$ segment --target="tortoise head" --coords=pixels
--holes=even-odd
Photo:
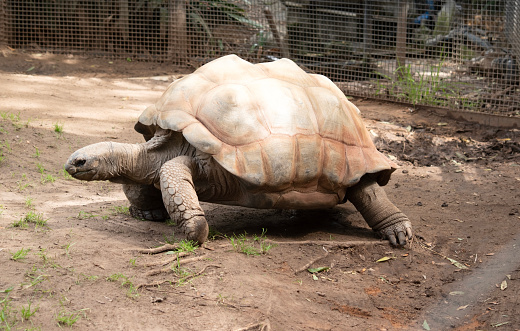
[[[65,165],[65,170],[73,177],[77,179],[89,181],[96,180],[109,180],[118,177],[119,158],[124,157],[121,152],[124,144],[108,142],[101,142],[83,147],[72,154],[67,161]]]

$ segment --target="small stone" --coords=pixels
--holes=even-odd
[[[175,196],[173,200],[175,204],[180,205],[183,203],[183,200],[181,196]]]
[[[423,205],[422,202],[417,202],[417,206],[422,206]]]
[[[442,207],[448,207],[448,204],[445,202],[443,202],[441,206]]]

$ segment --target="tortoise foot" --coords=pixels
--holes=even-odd
[[[388,239],[393,246],[404,246],[412,237],[412,228],[411,223],[406,217],[406,220],[401,221],[382,228],[377,231],[384,239]]]
[[[198,215],[194,216],[188,220],[186,220],[182,226],[183,231],[186,235],[187,239],[195,242],[199,245],[202,245],[207,238],[209,233],[209,227],[206,220],[204,216]]]
[[[139,219],[143,219],[149,221],[164,221],[170,218],[166,209],[164,208],[161,209],[143,210],[131,205],[129,208],[130,215],[135,218]]]

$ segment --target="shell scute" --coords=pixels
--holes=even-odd
[[[199,68],[196,72],[215,84],[221,84],[222,82],[233,83],[239,83],[241,84],[248,81],[259,79],[266,77],[265,73],[261,68],[246,61],[235,55],[227,55],[213,61]]]
[[[252,96],[252,103],[258,105],[259,111],[265,119],[271,133],[276,134],[292,135],[300,133],[305,134],[317,134],[317,125],[312,104],[305,90],[300,86],[273,78],[269,78],[247,84],[247,88],[254,93]]]
[[[256,102],[252,102],[255,98],[248,88],[243,85],[233,84],[223,84],[214,88],[203,96],[205,101],[200,107],[198,111],[197,117],[211,132],[225,143],[235,146],[243,145],[259,141],[264,139],[270,134],[264,119],[260,114],[259,107]]]
[[[297,64],[292,61],[288,59],[284,58],[276,61],[265,63],[257,64],[258,67],[263,69],[267,76],[278,80],[287,82],[304,87],[308,86],[312,86],[316,84],[316,80],[300,68]]]

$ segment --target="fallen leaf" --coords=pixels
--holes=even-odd
[[[486,256],[492,256],[496,253],[487,253]]]
[[[506,289],[508,285],[507,286],[507,281],[505,280],[503,281],[502,282],[500,286],[500,288],[502,291]]]
[[[509,321],[505,321],[507,322],[495,323],[497,324],[491,324],[492,327],[499,327],[504,325],[509,324]]]
[[[460,269],[469,269],[466,266],[459,262],[455,260],[448,257],[445,258],[447,259],[454,265]]]
[[[35,66],[31,66],[30,68],[25,71],[29,72],[35,69]]]
[[[313,281],[314,280],[316,281],[320,279],[314,274],[312,274]]]
[[[438,126],[445,126],[449,123],[442,122],[437,123]]]
[[[448,294],[453,295],[455,296],[456,295],[464,295],[464,292],[462,291],[453,291]]]
[[[465,306],[461,306],[456,309],[458,310],[462,310],[466,309],[469,305],[463,305]]]
[[[429,325],[425,319],[422,325],[423,329],[426,330],[431,330],[429,326]]]
[[[317,273],[328,270],[329,269],[331,268],[327,267],[319,267],[317,268],[312,268],[306,269],[311,273]]]
[[[377,260],[376,262],[383,262],[388,261],[392,259],[395,259],[395,257],[390,257],[387,256],[383,257]]]
[[[455,155],[461,159],[464,159],[462,160],[467,161],[468,158],[463,154],[457,151],[456,153],[455,151]]]

